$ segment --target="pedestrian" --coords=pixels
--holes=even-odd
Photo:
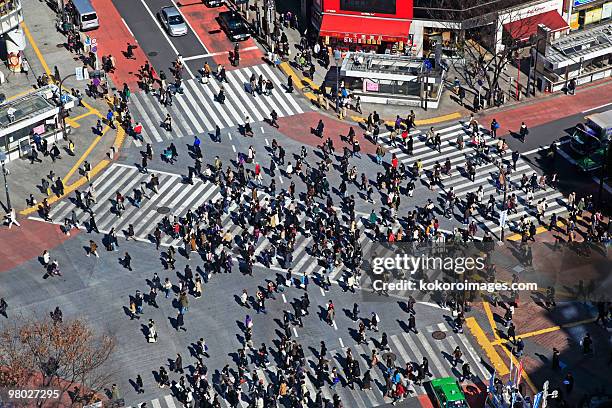
[[[123,263],[124,267],[130,271],[132,271],[131,262],[131,258],[130,254],[126,251],[123,259]]]
[[[497,138],[497,131],[500,127],[499,123],[495,120],[497,119],[493,119],[491,123],[490,130],[490,134],[493,139]]]
[[[92,240],[89,241],[89,247],[86,256],[88,256],[88,257],[93,254],[94,255],[97,257],[99,257],[99,255],[97,251],[97,244]]]
[[[525,139],[529,132],[529,131],[525,123],[526,122],[522,122],[519,131],[519,137],[522,143],[525,143]]]
[[[146,392],[144,390],[143,382],[142,378],[140,374],[138,374],[135,381],[136,385],[136,392],[139,394]]]
[[[16,226],[21,227],[20,223],[17,221],[15,209],[11,207],[5,216],[5,221],[8,225],[9,230],[11,228],[13,224],[18,225]]]
[[[1,298],[0,296],[0,315],[2,315],[6,318],[8,319],[8,316],[6,312],[8,305],[4,298]]]
[[[183,374],[184,373],[183,368],[182,358],[180,354],[178,353],[177,352],[176,358],[173,363],[174,368],[174,372]]]

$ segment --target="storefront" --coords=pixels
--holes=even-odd
[[[543,24],[550,29],[553,34],[552,38],[558,38],[563,34],[569,31],[569,25],[566,20],[562,17],[563,9],[563,0],[547,0],[547,1],[531,4],[527,7],[515,8],[503,11],[499,17],[498,45],[507,44],[510,39],[523,44],[528,45],[532,36],[536,34],[538,25]]]
[[[610,20],[612,17],[612,1],[606,0],[565,0],[572,3],[568,4],[571,9],[570,26],[572,31],[587,28],[591,25]]]
[[[312,24],[319,30],[319,37],[323,44],[344,52],[351,51],[371,52],[383,54],[404,54],[412,50],[413,40],[410,31],[412,12],[412,0],[313,0]]]

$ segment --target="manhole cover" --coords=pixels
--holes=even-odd
[[[65,48],[65,44],[61,43],[60,44],[56,44],[56,47],[59,48]]]
[[[158,52],[154,51],[152,51],[146,54],[149,55],[147,56],[154,57],[158,55]]]
[[[432,333],[432,337],[436,340],[443,340],[445,337],[446,339],[446,333],[441,331],[435,331]]]
[[[157,212],[161,214],[168,214],[170,212],[170,208],[168,207],[162,206],[157,208]]]

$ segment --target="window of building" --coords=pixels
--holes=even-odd
[[[340,0],[340,6],[341,10],[347,11],[364,12],[372,13],[391,14],[396,14],[396,0]]]

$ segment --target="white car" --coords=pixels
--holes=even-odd
[[[163,7],[158,14],[158,18],[159,18],[162,24],[170,36],[182,36],[187,34],[188,30],[187,24],[180,13],[175,6]]]

